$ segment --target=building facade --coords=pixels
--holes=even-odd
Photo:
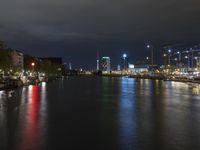
[[[15,50],[11,50],[11,55],[13,66],[18,67],[18,68],[23,70],[24,68],[24,54],[22,52]]]
[[[136,74],[141,73],[148,72],[148,68],[147,65],[137,65],[129,64],[128,72],[132,74]]]
[[[110,57],[102,57],[101,62],[101,70],[106,73],[110,73],[111,69],[110,61]]]

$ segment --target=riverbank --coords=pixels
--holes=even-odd
[[[176,78],[172,76],[155,75],[115,75],[111,74],[109,75],[103,75],[101,76],[112,77],[125,77],[129,78],[142,79],[156,80],[169,81],[177,82],[181,82],[188,83],[186,82],[191,83],[195,83],[200,84],[200,80],[191,79],[181,78]]]
[[[28,80],[25,82],[23,82],[19,79],[12,79],[4,80],[0,82],[0,91],[5,90],[9,90],[16,89],[22,86],[34,85],[39,84],[43,82],[49,82],[57,80],[66,78],[67,76],[66,77],[64,76],[60,77],[51,77],[44,79],[41,80],[33,78],[34,79]]]
[[[167,77],[159,75],[128,75],[111,74],[104,74],[106,75],[101,75],[98,77],[121,77],[119,78],[123,77],[128,78],[143,79],[156,80],[169,81],[178,82],[191,83],[195,83],[200,84],[200,80],[196,80],[181,78],[174,78],[170,76]],[[38,84],[44,81],[41,81],[37,80],[37,82],[35,81],[24,83],[23,84],[21,80],[12,80],[11,82],[5,81],[0,83],[0,91],[4,90],[8,90],[15,89],[22,86],[26,86],[36,84]],[[50,78],[44,82],[48,82],[56,80],[61,79],[61,78]],[[94,77],[97,75],[76,75],[79,76],[83,76]],[[62,80],[63,79],[67,77],[69,76],[62,77]]]

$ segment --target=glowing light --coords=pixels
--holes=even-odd
[[[110,57],[102,57],[102,59],[110,59]]]
[[[33,62],[32,61],[31,66],[35,66],[35,63]]]
[[[127,56],[127,54],[123,54],[123,58],[126,58]]]
[[[133,64],[129,64],[129,69],[134,69],[134,65]]]

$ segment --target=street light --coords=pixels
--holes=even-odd
[[[179,63],[181,60],[181,52],[179,50],[177,53],[179,56]]]
[[[187,71],[189,71],[189,56],[185,56],[185,59],[187,59]]]
[[[194,57],[195,61],[196,61],[195,63],[196,65],[195,66],[197,69],[198,57]]]
[[[170,48],[168,51],[168,64],[170,67],[170,58],[171,54],[170,53],[172,52]]]
[[[35,66],[35,63],[33,62],[30,64],[33,66]]]
[[[128,54],[123,54],[123,58],[126,59],[127,55]]]
[[[35,63],[33,62],[31,64],[33,72],[34,70]]]
[[[149,45],[147,45],[148,50],[150,47],[151,49],[151,65],[153,69],[153,46]]]
[[[124,65],[124,71],[125,69],[125,63],[127,56],[128,55],[124,53],[123,55]]]
[[[168,55],[165,53],[163,54],[164,60],[164,66],[166,70],[167,63],[166,56]]]

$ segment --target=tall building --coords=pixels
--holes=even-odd
[[[72,70],[72,65],[73,64],[69,63],[69,70]]]
[[[97,72],[99,69],[99,59],[97,59]]]
[[[24,67],[24,57],[23,53],[17,50],[11,50],[11,55],[13,66],[20,67],[18,68],[23,69]]]
[[[102,57],[101,62],[101,70],[108,73],[111,71],[110,58],[111,57]]]
[[[120,71],[121,69],[120,65],[117,65],[117,70]]]
[[[100,69],[99,66],[99,53],[97,51],[97,66],[96,70],[98,71]]]
[[[196,67],[199,72],[200,70],[200,53],[199,51],[198,56],[196,62]]]

